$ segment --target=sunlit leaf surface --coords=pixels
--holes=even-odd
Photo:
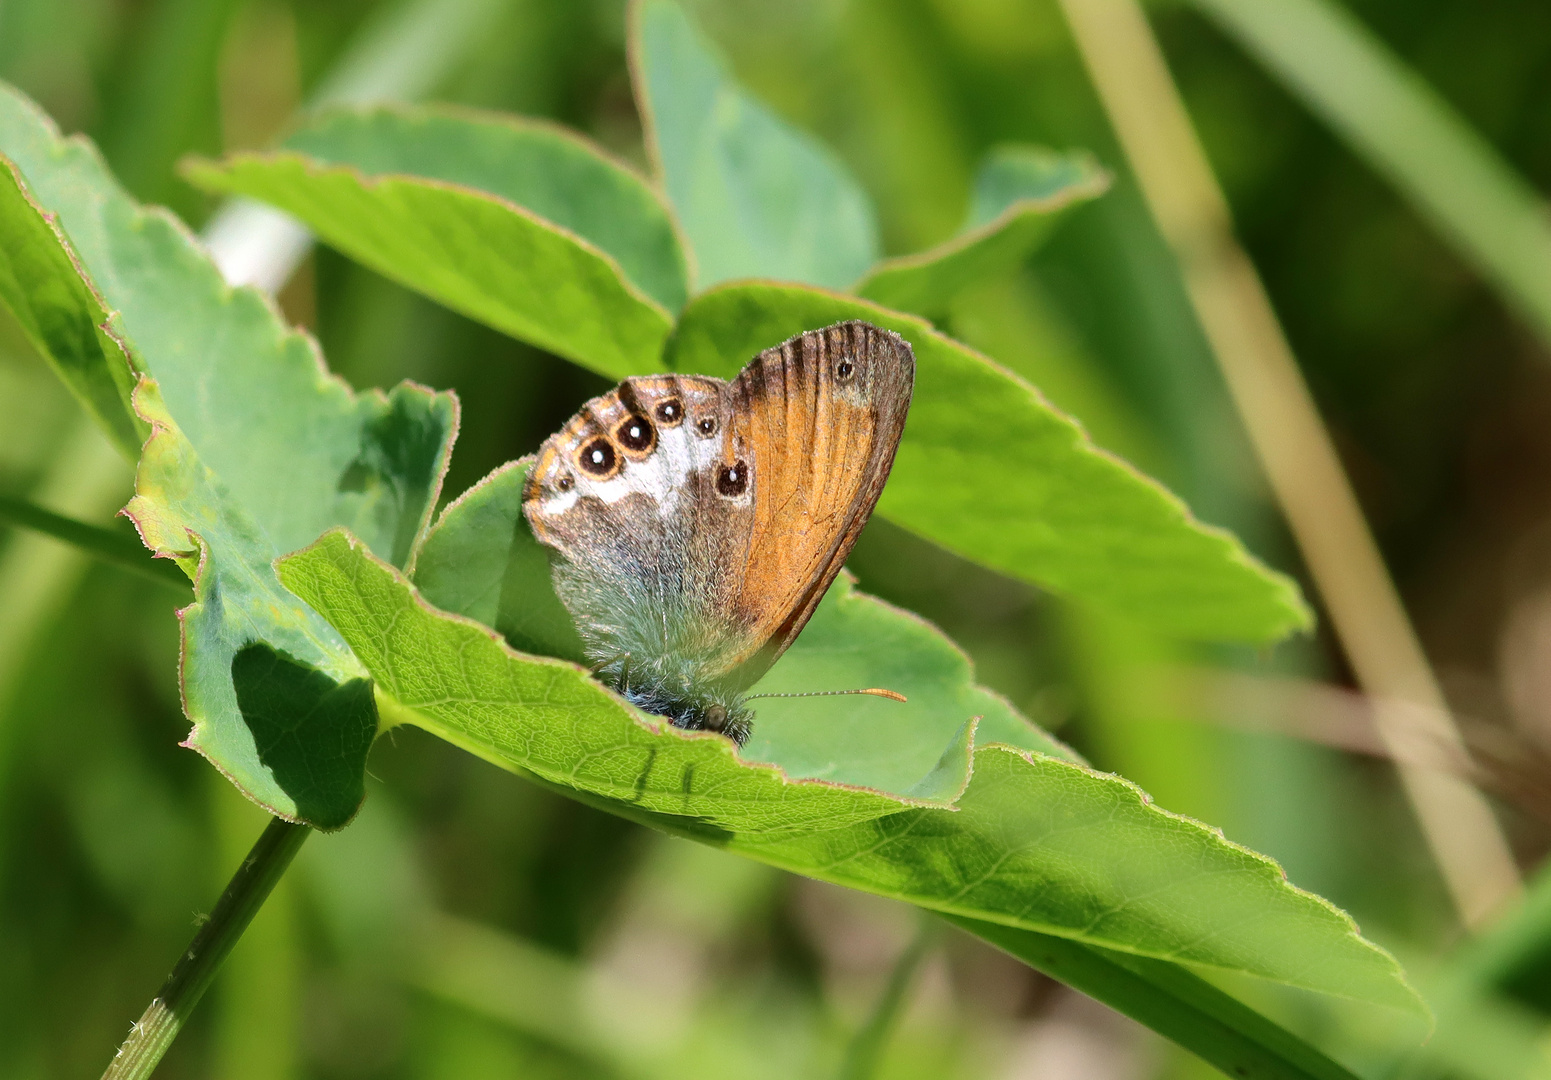
[[[327,242],[384,274],[476,319],[613,377],[652,371],[671,324],[667,312],[625,278],[617,261],[581,238],[504,199],[458,185],[397,175],[371,177],[352,166],[328,166],[290,152],[236,155],[222,163],[192,162],[185,171],[205,189],[246,195],[268,202],[298,217]]]
[[[427,728],[498,764],[566,788],[611,810],[804,874],[944,911],[1163,959],[1243,972],[1313,990],[1415,1010],[1419,1004],[1391,958],[1359,937],[1350,920],[1326,902],[1290,887],[1274,862],[1225,841],[1219,832],[1155,808],[1132,784],[1069,761],[996,744],[975,750],[969,786],[950,808],[902,806],[922,800],[920,786],[894,796],[817,781],[791,781],[767,766],[742,763],[724,738],[650,727],[573,664],[514,653],[495,631],[429,606],[408,581],[343,532],[330,532],[315,546],[280,560],[281,580],[335,626],[373,675],[391,715]],[[938,767],[925,779],[951,800],[963,778],[962,770]]]
[[[626,277],[670,312],[679,310],[687,298],[686,265],[670,216],[660,196],[645,180],[577,134],[557,125],[510,116],[458,109],[383,105],[370,108],[324,110],[286,138],[285,146],[323,163],[353,166],[367,176],[404,175],[447,182],[500,197],[572,233],[614,258]]]

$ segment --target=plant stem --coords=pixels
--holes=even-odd
[[[839,1073],[840,1080],[869,1080],[876,1075],[883,1051],[908,1001],[908,995],[922,962],[936,941],[939,926],[934,916],[922,912],[920,927],[915,937],[897,960],[884,989],[870,1016],[852,1038]]]
[[[171,562],[155,558],[137,541],[130,536],[55,513],[20,497],[0,495],[0,519],[32,529],[78,547],[84,552],[101,560],[185,592],[191,587],[188,577]]]
[[[227,957],[311,831],[309,827],[273,818],[259,838],[221,896],[207,921],[201,926],[157,994],[118,1051],[101,1080],[142,1080],[150,1076]]]

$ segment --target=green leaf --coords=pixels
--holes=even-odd
[[[0,300],[14,313],[24,334],[96,420],[120,451],[133,460],[148,431],[133,413],[130,399],[135,377],[127,355],[111,329],[110,313],[79,272],[74,253],[53,219],[33,199],[16,166],[0,156]]]
[[[493,630],[431,607],[402,577],[341,532],[279,562],[281,580],[340,631],[377,682],[385,708],[506,768],[527,774],[611,811],[799,873],[937,910],[1160,959],[1250,974],[1299,987],[1415,1011],[1422,1008],[1391,957],[1358,936],[1351,920],[1327,903],[1288,885],[1275,863],[1226,841],[1219,832],[1154,807],[1134,785],[1069,761],[994,744],[975,750],[973,778],[953,807],[899,805],[926,800],[809,780],[790,780],[774,767],[740,762],[727,739],[680,732],[637,715],[573,664],[514,653]]]
[[[276,553],[261,527],[228,495],[168,414],[153,381],[147,379],[137,391],[137,405],[153,429],[137,469],[136,492],[127,509],[147,546],[161,555],[178,558],[195,579],[195,602],[180,613],[183,625],[183,708],[195,726],[186,744],[200,752],[255,801],[277,815],[327,828],[345,825],[364,796],[364,761],[377,727],[365,673],[334,629],[283,590],[268,564]],[[306,703],[289,718],[306,723],[306,732],[279,730],[271,703],[280,699]],[[359,687],[367,687],[366,710],[359,706]],[[311,775],[314,763],[325,776]]]
[[[1161,1033],[1230,1076],[1256,1080],[1357,1080],[1353,1073],[1203,979],[1180,966],[1044,934],[949,915],[949,920],[1036,968]]]
[[[415,584],[430,603],[448,612],[466,616],[498,631],[514,649],[586,663],[584,647],[570,616],[551,585],[549,552],[534,536],[521,510],[522,492],[531,457],[503,465],[447,506],[428,536],[414,575]]]
[[[399,174],[437,180],[497,196],[573,233],[615,259],[627,278],[668,311],[677,312],[687,299],[687,266],[669,214],[658,193],[633,171],[569,129],[529,119],[464,109],[386,105],[365,108],[328,110],[315,115],[285,140],[285,147],[327,164],[352,166],[369,177]]]
[[[851,576],[842,572],[795,643],[753,689],[753,693],[802,693],[817,690],[882,687],[907,695],[906,704],[870,697],[762,699],[758,704],[758,721],[742,753],[749,759],[779,763],[790,775],[858,783],[893,791],[904,790],[932,763],[932,752],[971,716],[977,720],[975,743],[999,742],[1038,752],[1075,759],[1075,754],[1029,722],[1007,700],[974,682],[970,661],[957,646],[924,619],[856,590]]]
[[[979,280],[1017,268],[1041,244],[1068,210],[1103,193],[1109,185],[1108,175],[1087,152],[1064,154],[1029,146],[1004,146],[992,151],[977,178],[966,230],[942,245],[911,255],[885,260],[875,265],[853,289],[857,294],[893,309],[931,316],[940,315],[961,290]]]
[[[703,288],[734,278],[765,277],[843,288],[856,281],[878,258],[879,244],[871,202],[835,156],[814,138],[791,127],[737,85],[717,51],[673,0],[644,0],[633,8],[631,51],[637,102],[647,130],[648,146],[692,252],[698,287]]]
[[[1254,56],[1401,193],[1510,304],[1515,305],[1545,342],[1551,343],[1551,227],[1543,197],[1454,108],[1344,7],[1324,0],[1193,0],[1194,4]]]
[[[19,93],[0,84],[0,148],[20,169],[39,204],[55,215],[79,257],[80,265],[109,308],[118,312],[122,334],[140,369],[156,379],[167,411],[197,454],[280,551],[299,549],[334,524],[347,524],[385,556],[403,562],[435,502],[428,483],[439,478],[454,410],[450,398],[437,405],[438,418],[426,429],[403,405],[395,412],[379,392],[359,397],[325,368],[313,340],[285,325],[270,302],[251,289],[231,289],[181,222],[161,210],[141,208],[118,185],[91,144],[79,137],[63,139],[46,116]],[[413,477],[385,476],[413,457]]]
[[[375,729],[375,714],[358,681],[364,673],[335,631],[278,585],[271,564],[276,554],[308,544],[330,526],[347,524],[384,556],[411,565],[436,499],[456,425],[456,400],[412,386],[358,396],[325,371],[313,341],[283,324],[273,306],[251,289],[231,289],[185,229],[167,213],[141,209],[116,183],[88,142],[63,138],[28,100],[0,87],[0,149],[16,163],[40,204],[55,214],[79,257],[79,268],[117,315],[124,342],[145,374],[134,403],[154,431],[141,456],[131,514],[152,550],[176,559],[195,581],[195,603],[183,612],[182,674],[185,709],[195,728],[189,742],[256,801],[280,816],[330,829],[348,821],[362,798],[365,755]],[[288,727],[276,722],[275,701],[293,705]]]
[[[774,767],[739,763],[729,740],[709,733],[680,732],[663,719],[638,712],[594,681],[578,664],[514,652],[494,631],[470,619],[441,612],[424,601],[398,572],[375,558],[350,534],[333,530],[308,549],[283,557],[277,564],[282,582],[338,628],[373,676],[393,720],[409,720],[498,765],[650,814],[683,815],[714,831],[788,832],[862,820],[929,803],[944,805],[961,790],[968,761],[962,739],[946,748],[961,761],[956,781],[922,795],[896,795],[813,780],[790,780]],[[945,779],[931,772],[920,779]]]
[[[1178,499],[1122,462],[1094,447],[1077,423],[1052,408],[1026,383],[921,321],[854,298],[797,286],[745,283],[720,288],[697,297],[688,305],[667,351],[671,369],[729,377],[757,352],[805,330],[856,317],[900,332],[914,347],[917,363],[915,396],[891,476],[877,512],[943,546],[1009,575],[1109,608],[1161,631],[1190,638],[1269,642],[1310,624],[1311,616],[1292,581],[1257,562],[1231,534],[1197,523]]]
[[[490,326],[568,358],[612,378],[655,371],[672,321],[664,308],[629,281],[616,260],[580,236],[500,197],[442,181],[395,175],[371,177],[353,166],[323,165],[294,152],[236,154],[220,163],[193,160],[183,169],[188,179],[209,191],[246,195],[281,208],[306,223],[320,238],[378,272]]]

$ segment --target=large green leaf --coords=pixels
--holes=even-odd
[[[17,168],[0,155],[0,300],[14,313],[23,332],[127,457],[135,458],[148,431],[133,413],[130,399],[135,378],[129,359],[110,327],[110,313],[78,271],[74,255],[54,220],[33,200]]]
[[[279,586],[270,563],[279,553],[303,546],[332,525],[348,525],[385,558],[409,566],[430,518],[456,426],[456,401],[412,386],[358,396],[325,371],[313,341],[284,325],[272,305],[252,289],[231,289],[188,232],[171,215],[139,207],[114,181],[92,147],[82,139],[63,139],[39,111],[16,92],[0,87],[0,144],[73,245],[84,284],[102,295],[139,370],[148,376],[136,392],[136,405],[155,431],[142,456],[131,513],[149,547],[178,561],[196,580],[196,602],[182,613],[184,702],[195,729],[190,742],[256,801],[280,816],[328,828],[344,824],[361,801],[365,756],[377,723],[362,670],[334,631]]]
[[[739,277],[766,277],[843,288],[856,281],[877,259],[879,248],[872,204],[838,159],[814,138],[792,128],[736,84],[717,52],[673,0],[643,0],[633,8],[631,54],[637,102],[647,129],[648,147],[691,248],[697,283],[701,288]]]
[[[890,308],[930,316],[941,315],[959,292],[977,280],[1016,268],[1042,243],[1067,210],[1103,193],[1109,185],[1108,175],[1088,153],[1061,154],[1031,146],[1003,146],[990,154],[977,179],[965,230],[944,244],[915,254],[885,260],[874,266],[853,290],[860,295]]]
[[[904,797],[810,780],[790,780],[768,765],[746,764],[717,736],[679,732],[633,712],[571,664],[515,653],[489,628],[431,607],[403,576],[337,531],[279,563],[281,580],[339,630],[371,673],[390,715],[425,727],[493,761],[614,811],[793,871],[947,912],[1151,957],[1249,974],[1331,994],[1417,1011],[1420,1005],[1391,958],[1361,938],[1348,918],[1327,903],[1289,886],[1273,862],[1232,844],[1214,830],[1156,808],[1132,784],[1067,760],[994,744],[975,750],[973,777],[953,808],[901,806]],[[927,777],[940,794],[963,780],[960,769],[940,767]]]
[[[325,165],[290,151],[237,154],[221,163],[194,161],[185,166],[185,175],[208,190],[246,195],[272,204],[303,220],[320,238],[383,274],[473,318],[615,378],[653,371],[672,322],[666,310],[628,279],[614,258],[579,235],[503,198],[448,182],[393,174],[373,177],[350,165]]]
[[[153,380],[144,381],[136,401],[153,430],[137,471],[136,493],[127,510],[149,548],[186,565],[195,581],[195,602],[181,612],[184,633],[183,694],[185,711],[195,725],[186,745],[199,751],[256,801],[277,815],[326,827],[343,826],[364,798],[364,762],[378,725],[366,674],[334,629],[284,591],[268,566],[275,553],[261,528],[223,489],[167,413]],[[293,707],[280,712],[273,705],[278,699]]]
[[[670,216],[658,193],[637,174],[570,130],[527,118],[444,107],[381,106],[326,110],[313,116],[285,140],[285,147],[327,164],[353,166],[369,177],[399,174],[438,180],[498,196],[570,231],[614,258],[628,279],[670,312],[679,310],[687,298],[686,263]]]
[[[1551,227],[1543,197],[1442,97],[1343,6],[1326,0],[1191,0],[1197,7],[1237,40],[1384,177],[1524,316],[1544,341],[1551,342]]]
[[[859,317],[897,331],[912,343],[917,361],[915,396],[890,479],[877,512],[952,550],[1016,577],[1110,608],[1165,632],[1202,639],[1270,641],[1309,625],[1310,615],[1292,581],[1260,565],[1230,534],[1195,522],[1184,505],[1163,488],[1092,445],[1078,424],[1049,406],[1031,386],[921,321],[851,297],[799,286],[746,283],[721,287],[695,298],[686,309],[668,350],[670,368],[729,377],[759,351],[813,327]]]

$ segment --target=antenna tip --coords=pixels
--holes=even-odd
[[[903,694],[892,690],[880,688],[868,688],[857,692],[863,694],[886,698],[903,703],[907,702],[907,697]]]

